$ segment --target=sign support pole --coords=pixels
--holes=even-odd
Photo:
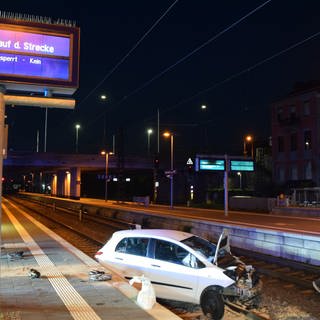
[[[173,152],[174,148],[173,144],[174,144],[173,134],[171,134],[171,144],[170,142],[171,148],[171,166],[170,183],[170,207],[172,210],[173,206],[173,181],[174,177],[173,166]]]
[[[225,155],[225,163],[224,180],[224,215],[227,216],[228,216],[228,172],[229,170],[228,157],[229,156]]]
[[[47,150],[47,130],[48,114],[48,107],[45,107],[45,120],[44,137],[44,151],[46,154]],[[46,89],[44,92],[44,96],[47,97],[52,97],[52,95],[51,91]]]
[[[2,192],[2,188],[3,180],[2,182],[3,174],[3,168],[4,148],[4,143],[3,139],[4,133],[5,127],[4,129],[5,109],[5,102],[4,97],[5,89],[4,87],[0,85],[0,135],[1,133],[0,140],[0,251],[1,253],[2,241]]]

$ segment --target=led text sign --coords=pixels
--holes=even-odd
[[[26,22],[22,21],[20,25],[10,23],[5,19],[0,19],[0,83],[2,83],[9,89],[26,91],[25,89],[32,91],[43,91],[43,89],[49,89],[54,92],[72,94],[78,86],[79,50],[79,29],[74,27],[69,27],[61,25],[56,25]]]
[[[225,171],[228,167],[228,171],[241,171],[254,172],[254,160],[249,160],[245,158],[242,159],[238,157],[233,157],[233,159],[229,157],[221,158],[224,156],[214,155],[216,156],[208,155],[199,155],[201,156],[196,156],[195,161],[195,171]]]
[[[201,170],[220,171],[224,171],[225,169],[225,161],[222,159],[199,159],[199,169]]]
[[[242,160],[230,160],[230,165],[231,171],[254,171],[254,161],[250,160],[246,161]]]

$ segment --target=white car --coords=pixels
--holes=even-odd
[[[159,229],[142,229],[138,230],[126,230],[115,232],[107,243],[95,254],[95,258],[103,265],[128,279],[137,276],[143,276],[149,278],[155,290],[156,296],[160,298],[200,304],[204,314],[209,316],[213,319],[222,319],[224,312],[224,300],[229,299],[233,301],[241,302],[250,300],[257,296],[261,288],[260,282],[252,266],[247,266],[230,253],[229,238],[227,232],[223,232],[217,244],[212,243],[202,238],[190,233],[180,231]]]

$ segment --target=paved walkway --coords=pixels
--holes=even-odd
[[[100,282],[89,280],[88,272],[93,269],[103,269],[109,274],[109,270],[103,268],[94,260],[84,254],[27,214],[5,200],[3,204],[1,253],[0,266],[0,320],[7,320],[11,319],[20,320],[59,320],[78,319],[90,320],[107,319],[112,320],[129,319],[146,320],[157,319],[176,320],[180,318],[158,304],[148,311],[142,310],[136,303],[137,290],[113,273],[112,280]],[[40,272],[40,278],[31,277],[31,268]],[[16,253],[23,251],[22,257]]]

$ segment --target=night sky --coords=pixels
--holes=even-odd
[[[80,70],[80,86],[74,96],[77,104],[75,110],[64,110],[50,109],[48,113],[48,129],[47,152],[75,152],[75,123],[80,123],[79,138],[79,153],[98,153],[106,144],[111,148],[113,135],[123,132],[123,149],[125,154],[145,155],[147,151],[147,127],[157,128],[157,110],[159,110],[161,130],[168,129],[174,132],[176,156],[186,159],[196,153],[207,152],[215,154],[242,154],[243,135],[250,133],[257,142],[266,141],[271,134],[270,119],[270,104],[289,93],[297,82],[320,79],[320,34],[292,49],[287,49],[320,32],[320,0],[247,1],[229,0],[220,1],[208,0],[192,1],[188,0],[128,1],[90,1],[84,6],[77,1],[6,1],[1,4],[0,10],[74,20],[81,33]],[[9,149],[17,151],[36,151],[37,130],[40,134],[39,152],[43,150],[45,109],[25,107],[6,107],[9,130]],[[265,5],[232,28],[233,24],[264,3]],[[156,152],[156,134],[151,136],[151,152]],[[100,101],[99,96],[104,93],[109,97],[106,102]],[[169,143],[161,138],[160,151]],[[146,35],[137,48],[128,54],[144,35]],[[161,16],[161,20],[150,32],[150,29]],[[205,111],[199,109],[203,103],[208,107]],[[172,4],[170,11],[163,15]]]

